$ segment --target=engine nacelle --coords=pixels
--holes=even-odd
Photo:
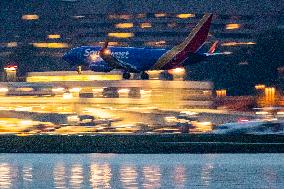
[[[102,61],[100,62],[95,62],[90,64],[89,66],[92,71],[97,72],[108,72],[112,70],[113,68],[109,66],[106,62]]]

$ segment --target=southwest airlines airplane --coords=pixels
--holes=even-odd
[[[212,19],[213,14],[205,14],[203,17],[184,41],[171,49],[151,48],[120,47],[108,47],[108,41],[102,47],[96,46],[85,46],[74,48],[65,54],[63,58],[65,61],[69,62],[72,67],[76,66],[78,68],[83,65],[88,65],[90,69],[96,72],[108,72],[114,69],[119,69],[123,71],[123,79],[130,79],[130,73],[141,73],[141,79],[149,79],[149,75],[145,71],[154,70],[167,70],[187,66],[202,61],[207,57],[213,55],[218,42],[215,42],[207,52],[202,48],[207,38]]]

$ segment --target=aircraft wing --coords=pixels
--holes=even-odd
[[[104,51],[101,51],[100,56],[103,60],[111,66],[117,69],[124,69],[130,72],[139,72],[139,70],[134,66],[128,63],[124,62],[120,60],[119,60],[112,55],[111,55],[110,51],[109,53],[104,53]]]

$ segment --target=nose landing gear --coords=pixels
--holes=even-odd
[[[141,80],[149,80],[149,76],[146,72],[142,72],[140,78],[141,76]]]
[[[80,74],[82,73],[82,66],[77,66],[76,69],[77,73]]]

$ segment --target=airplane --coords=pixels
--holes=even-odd
[[[81,66],[86,65],[93,71],[98,72],[110,72],[111,70],[118,69],[122,70],[124,79],[130,79],[130,73],[141,73],[140,77],[143,81],[149,79],[149,75],[145,72],[152,70],[168,70],[188,66],[203,61],[208,57],[216,54],[215,52],[218,42],[217,40],[206,53],[203,47],[206,42],[212,20],[213,14],[205,14],[203,17],[183,42],[175,46],[171,49],[157,48],[151,48],[147,47],[143,48],[127,47],[118,47],[108,46],[108,42],[105,42],[103,46],[83,46],[74,48],[64,54],[63,59],[69,63],[72,67],[76,67],[79,74]]]

